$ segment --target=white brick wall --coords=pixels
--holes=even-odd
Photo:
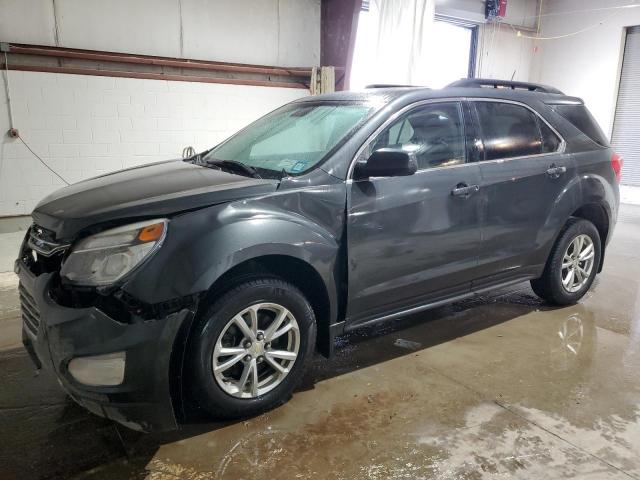
[[[71,183],[114,170],[180,156],[183,148],[191,144],[198,151],[212,146],[258,117],[283,104],[308,94],[306,90],[296,89],[183,82],[10,71],[12,104],[15,123],[25,141],[55,170]],[[0,216],[28,214],[41,198],[64,184],[38,162],[19,140],[9,138],[6,133],[10,127],[5,92],[0,92]]]

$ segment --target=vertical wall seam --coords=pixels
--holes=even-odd
[[[54,21],[54,38],[55,46],[61,46],[60,43],[59,29],[58,20],[58,14],[56,4],[56,0],[52,0],[53,13]]]
[[[280,38],[281,34],[280,29],[280,0],[276,0],[277,25],[277,38],[276,59],[276,63],[275,61],[276,66],[280,66]]]
[[[58,13],[56,4],[56,0],[52,0],[53,13],[54,21],[54,38],[55,46],[60,47],[60,36],[58,18]],[[58,66],[62,67],[64,64],[63,58],[58,58],[57,61]]]
[[[9,69],[8,56],[6,50],[4,53],[5,66],[4,75],[3,81],[4,79],[5,93],[7,101],[7,108],[9,119],[10,124],[10,128],[13,129],[14,127],[14,122],[12,106],[12,102],[10,90]]]
[[[179,53],[181,58],[185,57],[184,56],[184,51],[183,46],[184,40],[184,26],[182,10],[182,0],[178,0],[179,18]]]

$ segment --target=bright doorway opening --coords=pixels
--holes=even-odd
[[[477,39],[477,25],[437,16],[432,25],[434,42],[430,45],[427,39],[423,40],[422,48],[428,59],[414,65],[415,79],[412,83],[416,85],[422,85],[432,88],[442,88],[453,81],[474,76]],[[379,15],[374,3],[362,2],[366,5],[360,13],[350,80],[350,89],[361,89],[367,85],[379,83],[389,83],[378,73],[386,67],[377,64],[378,32]],[[411,46],[399,44],[394,48],[405,49]]]

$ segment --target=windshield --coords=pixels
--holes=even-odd
[[[296,103],[287,105],[259,119],[206,154],[203,159],[206,163],[223,160],[239,162],[257,169],[295,175],[303,173],[315,167],[361,123],[365,120],[372,110],[372,105],[348,103]]]

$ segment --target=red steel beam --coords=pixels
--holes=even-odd
[[[239,64],[220,62],[162,57],[111,52],[98,51],[20,44],[10,44],[9,53],[28,55],[43,56],[117,63],[125,63],[143,65],[150,65],[203,70],[214,71],[220,71],[237,73],[275,75],[284,76],[311,76],[311,67],[279,67],[260,65]]]
[[[9,64],[8,69],[18,71],[26,71],[58,73],[113,77],[178,81],[225,84],[257,86],[308,89],[308,85],[298,82],[287,82],[253,79],[225,78],[204,76],[172,74],[141,72],[110,70],[104,70],[76,67],[43,66],[37,65]],[[6,68],[4,63],[0,63],[0,69]]]

